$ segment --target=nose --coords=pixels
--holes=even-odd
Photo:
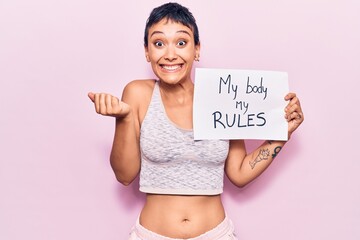
[[[169,61],[173,61],[177,59],[177,55],[176,50],[174,46],[168,46],[165,53],[164,58]]]

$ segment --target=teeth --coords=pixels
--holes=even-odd
[[[177,69],[181,67],[180,65],[170,65],[172,66],[168,65],[163,65],[162,67],[167,70],[172,71]]]

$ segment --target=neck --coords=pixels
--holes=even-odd
[[[167,102],[177,104],[185,104],[189,102],[190,100],[192,104],[192,102],[194,89],[194,85],[192,81],[188,81],[180,83],[174,85],[165,83],[160,80],[159,84],[160,90],[162,94],[163,97]]]

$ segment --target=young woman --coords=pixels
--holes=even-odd
[[[193,62],[200,58],[200,45],[198,29],[194,18],[188,9],[176,3],[167,3],[153,10],[146,24],[144,42],[146,58],[159,80],[139,80],[130,82],[124,89],[121,102],[117,97],[103,93],[88,93],[94,104],[97,113],[116,118],[116,126],[114,140],[110,158],[111,165],[118,181],[125,185],[130,184],[140,172],[140,191],[147,193],[146,201],[139,218],[131,233],[131,239],[236,239],[232,222],[226,216],[220,195],[223,190],[224,171],[234,185],[241,187],[258,177],[270,164],[285,142],[275,141],[266,141],[252,153],[246,153],[244,140],[212,140],[194,141],[192,116],[194,87],[191,77]],[[304,120],[299,100],[293,92],[284,97],[289,102],[285,110],[285,116],[288,122],[288,131],[289,137]],[[259,157],[264,152],[272,153],[265,156]]]

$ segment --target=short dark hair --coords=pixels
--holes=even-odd
[[[177,3],[167,3],[153,9],[146,23],[144,38],[144,44],[147,48],[148,44],[148,35],[150,27],[164,19],[170,20],[175,22],[180,23],[192,29],[194,36],[195,45],[198,45],[200,42],[199,37],[199,33],[195,18],[189,10],[189,9]]]

